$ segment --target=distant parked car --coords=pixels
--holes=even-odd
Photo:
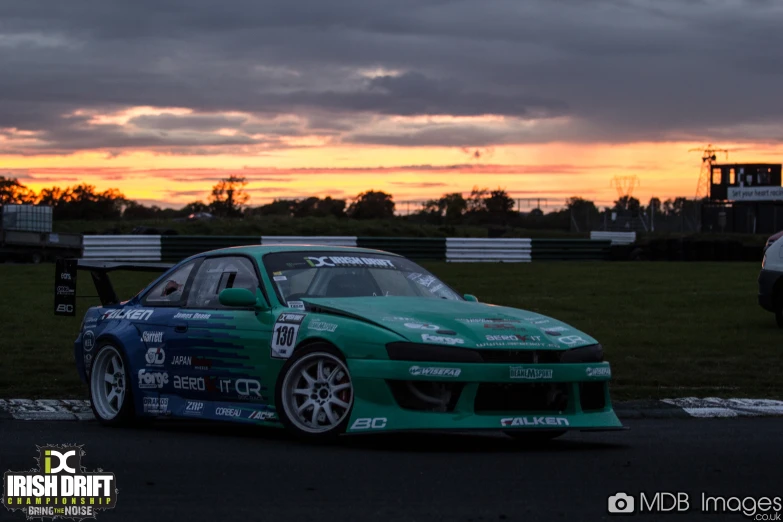
[[[214,219],[214,217],[211,213],[205,212],[195,212],[197,213],[193,213],[188,216],[188,220],[192,221],[195,220],[209,220]]]
[[[770,247],[773,243],[782,237],[783,237],[783,231],[781,231],[769,237],[765,246],[765,250]]]
[[[779,327],[783,329],[783,240],[777,240],[783,238],[783,232],[772,235],[765,249],[762,264],[762,268],[758,279],[759,287],[759,292],[758,296],[759,304],[766,310],[774,313]]]

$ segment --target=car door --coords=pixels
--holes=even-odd
[[[184,396],[214,401],[246,404],[250,413],[241,412],[242,417],[251,415],[253,408],[264,411],[272,396],[275,383],[268,367],[269,357],[269,342],[273,325],[271,312],[267,310],[228,308],[219,303],[219,293],[225,288],[245,288],[263,298],[256,263],[251,257],[240,255],[220,255],[206,258],[198,268],[185,305],[180,314],[187,325],[187,350],[191,358],[190,364],[182,366],[183,374],[188,376],[187,389],[182,390]],[[240,416],[237,409],[227,412],[225,407],[214,405],[213,416]]]
[[[135,366],[139,368],[137,375],[133,376],[142,395],[142,405],[145,413],[165,414],[170,412],[168,401],[160,402],[160,394],[173,393],[172,368],[186,353],[186,323],[175,318],[185,304],[187,299],[189,284],[192,280],[200,260],[195,260],[181,266],[166,276],[144,295],[141,305],[146,309],[151,309],[152,313],[143,321],[134,322],[139,334],[142,348],[139,360]]]

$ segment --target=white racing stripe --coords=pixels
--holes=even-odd
[[[663,399],[662,402],[681,408],[692,417],[727,417],[750,416],[778,416],[783,415],[783,401],[763,399],[729,398],[730,399],[712,397],[706,398],[691,398]]]

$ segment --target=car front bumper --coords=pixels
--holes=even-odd
[[[518,430],[570,430],[625,429],[611,407],[608,385],[611,376],[610,363],[547,364],[479,363],[429,363],[385,360],[349,359],[348,363],[355,389],[354,406],[348,428],[349,433],[407,430]],[[557,409],[519,409],[514,407],[478,408],[480,387],[486,386],[521,385],[555,386],[567,392],[567,402]],[[460,384],[459,397],[449,411],[426,411],[402,407],[389,386],[390,381],[421,381]],[[604,396],[599,407],[583,408],[582,392],[586,384]]]

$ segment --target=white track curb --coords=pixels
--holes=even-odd
[[[766,399],[733,398],[729,399],[717,398],[690,398],[664,399],[659,402],[678,408],[687,416],[701,418],[742,417],[775,416],[783,416],[783,401]],[[88,400],[68,400],[46,399],[37,400],[25,399],[0,399],[0,413],[7,412],[13,419],[22,420],[51,421],[67,420],[74,421],[94,419]],[[615,405],[619,416],[626,412],[620,403]],[[649,406],[651,413],[655,406]],[[641,415],[647,417],[654,417],[654,415]]]
[[[717,398],[691,398],[665,399],[662,402],[681,408],[689,415],[693,417],[730,417],[753,416],[783,416],[783,401],[764,399],[751,399],[733,398],[729,399]]]

